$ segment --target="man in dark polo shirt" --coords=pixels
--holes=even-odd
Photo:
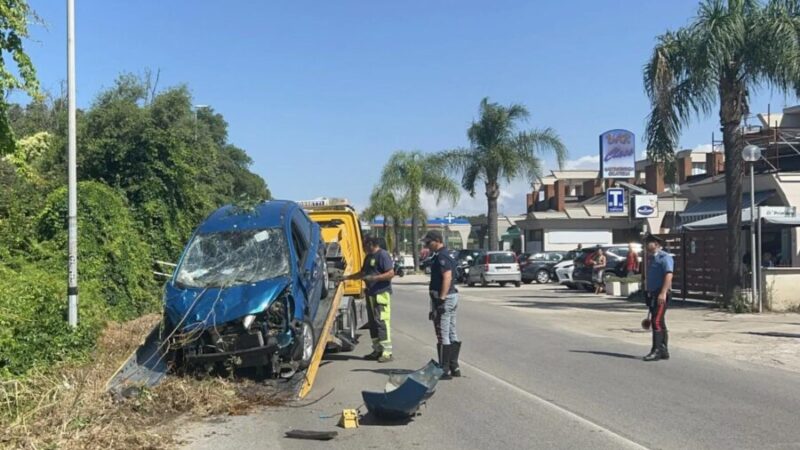
[[[437,349],[439,354],[440,366],[445,371],[441,378],[445,380],[461,376],[458,360],[461,346],[456,330],[456,312],[458,304],[458,292],[455,286],[455,273],[457,264],[444,246],[442,233],[431,229],[423,238],[423,242],[428,249],[435,253],[432,259],[429,292],[431,303],[431,314],[437,338]]]
[[[394,262],[389,253],[381,247],[378,238],[367,236],[364,240],[364,247],[367,254],[361,272],[347,277],[347,279],[363,279],[366,284],[368,323],[372,342],[373,352],[364,357],[369,360],[376,360],[382,364],[393,360],[391,336],[391,298],[392,288],[391,281],[394,276]]]
[[[652,341],[652,348],[650,353],[644,357],[644,361],[669,360],[668,343],[668,333],[665,320],[665,315],[671,299],[671,292],[674,264],[673,257],[662,249],[663,241],[650,233],[645,239],[648,256],[646,279],[646,299],[651,315]]]

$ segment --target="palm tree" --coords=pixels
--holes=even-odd
[[[744,167],[742,155],[743,141],[741,125],[749,110],[748,105],[749,95],[757,88],[767,86],[784,91],[797,90],[800,79],[800,5],[797,1],[771,0],[765,3],[755,0],[705,0],[700,4],[697,16],[688,26],[659,36],[652,55],[643,70],[644,86],[652,107],[647,121],[646,138],[650,159],[658,161],[671,161],[682,128],[695,116],[709,115],[718,102],[725,157],[725,183],[727,204],[729,257],[727,263],[726,302],[732,302],[741,284],[741,247],[740,243],[742,186]]]
[[[567,150],[555,131],[550,128],[518,131],[516,125],[530,116],[526,106],[518,104],[503,106],[497,103],[490,103],[488,98],[483,98],[480,104],[480,118],[472,123],[467,133],[470,143],[470,148],[442,152],[439,156],[453,171],[462,174],[461,186],[474,197],[478,182],[484,183],[488,206],[489,250],[498,250],[498,218],[497,203],[500,193],[500,180],[509,181],[524,175],[531,180],[541,175],[541,161],[538,155],[543,152],[553,152],[560,168],[567,156]]]
[[[384,167],[381,178],[381,187],[394,195],[407,199],[408,215],[411,220],[411,231],[412,243],[415,249],[413,256],[415,270],[419,269],[419,254],[416,250],[418,238],[418,225],[420,218],[424,216],[424,211],[421,205],[421,193],[426,192],[433,195],[438,203],[443,199],[448,199],[453,205],[457,202],[460,193],[457,184],[447,176],[442,162],[439,158],[416,151],[409,152],[399,151],[392,154],[389,160]]]
[[[390,251],[398,252],[400,231],[406,219],[409,215],[408,209],[408,199],[398,195],[381,185],[377,185],[373,190],[370,196],[370,204],[361,215],[367,220],[372,221],[379,216],[383,217],[383,226],[384,232]],[[391,218],[392,228],[392,235],[389,234],[387,228]]]

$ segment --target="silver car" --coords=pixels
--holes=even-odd
[[[498,283],[502,286],[512,283],[517,287],[521,287],[521,273],[519,264],[517,258],[513,252],[507,251],[490,251],[479,253],[471,264],[467,284],[471,287],[478,283],[485,287],[490,283]]]

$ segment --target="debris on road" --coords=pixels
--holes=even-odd
[[[338,436],[338,432],[334,431],[318,431],[296,430],[291,430],[285,433],[286,438],[300,439],[313,440],[326,441],[331,440],[337,436]]]
[[[357,428],[359,427],[359,417],[357,409],[346,409],[342,412],[340,421],[339,426],[346,429]]]
[[[401,420],[413,416],[418,410],[422,403],[434,394],[436,385],[444,372],[432,359],[427,365],[417,371],[406,374],[394,374],[390,376],[383,392],[376,392],[362,391],[362,397],[369,412],[378,418],[392,420]]]

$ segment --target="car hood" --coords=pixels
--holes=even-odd
[[[165,291],[165,314],[173,325],[181,322],[180,329],[185,330],[192,329],[197,327],[208,328],[238,319],[248,315],[261,313],[277,298],[287,289],[291,281],[288,275],[276,278],[224,288],[205,288],[183,287],[176,286],[173,282],[167,283]]]

